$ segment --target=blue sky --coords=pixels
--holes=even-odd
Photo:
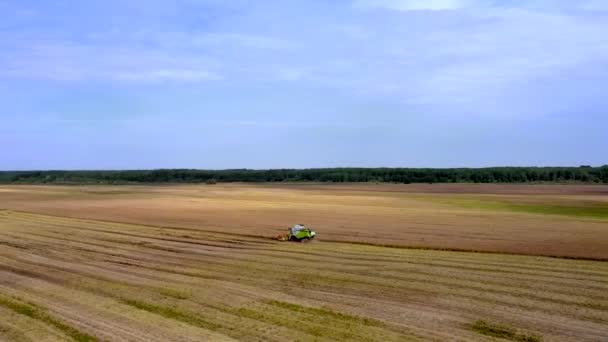
[[[274,1],[186,0],[74,1],[0,0],[0,147],[0,169],[256,168],[358,166],[433,167],[524,165],[600,165],[608,163],[608,3],[602,0],[290,0]]]

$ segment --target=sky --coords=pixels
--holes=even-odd
[[[578,166],[608,164],[608,0],[287,0],[248,1],[242,0],[87,0],[0,0],[0,170],[66,169],[241,168],[386,167]]]

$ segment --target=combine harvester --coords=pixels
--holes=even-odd
[[[306,227],[302,224],[297,224],[292,227],[288,228],[289,232],[288,234],[279,235],[277,238],[278,240],[285,241],[308,242],[315,238],[316,232]]]

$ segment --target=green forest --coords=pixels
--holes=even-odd
[[[578,167],[503,167],[481,168],[332,168],[306,169],[274,169],[264,170],[242,169],[215,170],[177,169],[107,171],[0,171],[0,183],[29,184],[51,183],[60,184],[118,184],[141,183],[203,183],[212,184],[220,182],[372,182],[395,183],[508,183],[554,182],[608,183],[608,164],[601,167],[582,166]]]

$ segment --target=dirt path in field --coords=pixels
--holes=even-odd
[[[511,205],[562,206],[577,214],[572,208],[596,208],[594,215],[608,208],[608,186],[580,185],[463,185],[459,184],[415,185],[331,185],[315,184],[255,185],[230,184],[213,186],[195,185],[122,186],[0,186],[0,209],[6,209],[60,216],[182,228],[269,237],[284,233],[287,227],[300,222],[313,226],[324,240],[388,245],[513,253],[518,254],[561,256],[577,258],[608,259],[608,219],[599,217],[557,215],[494,210],[484,203],[505,203]]]

